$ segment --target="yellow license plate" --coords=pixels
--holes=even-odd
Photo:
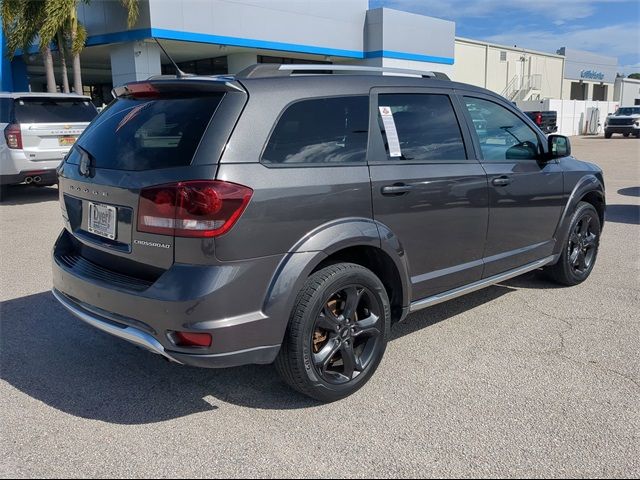
[[[59,145],[62,146],[71,146],[76,142],[77,138],[77,136],[61,136],[63,137],[59,137]]]

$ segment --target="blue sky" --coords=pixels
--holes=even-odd
[[[423,0],[370,0],[371,9],[382,6],[456,21],[456,35],[476,39],[555,53],[562,46],[618,57],[622,73],[640,72],[640,0]]]

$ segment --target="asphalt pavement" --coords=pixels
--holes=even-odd
[[[533,273],[411,315],[404,324],[396,326],[384,360],[369,384],[354,396],[330,405],[318,404],[287,389],[270,366],[250,366],[226,370],[203,370],[179,366],[90,328],[64,311],[51,296],[50,248],[62,226],[56,188],[16,187],[0,207],[0,477],[115,477],[474,477],[478,476],[567,477],[640,477],[640,139],[572,138],[575,156],[598,163],[606,172],[608,212],[599,258],[590,280],[575,288],[560,288]]]

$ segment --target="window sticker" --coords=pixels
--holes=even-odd
[[[385,130],[388,145],[390,157],[401,157],[402,155],[397,129],[391,108],[388,106],[380,106],[379,109]]]

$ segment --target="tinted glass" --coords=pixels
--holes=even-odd
[[[378,97],[379,108],[391,113],[385,121],[379,111],[379,122],[383,132],[388,155],[392,158],[400,160],[421,161],[443,161],[467,159],[460,127],[450,99],[447,95],[431,94],[383,94]],[[395,126],[397,133],[397,140],[392,132],[386,130]]]
[[[77,147],[87,152],[97,168],[124,170],[146,170],[189,165],[191,162],[205,130],[222,98],[222,93],[208,96],[150,99],[142,100],[138,99],[122,98],[111,103],[87,129],[77,142]],[[79,163],[81,153],[74,147],[67,161],[71,163]]]
[[[97,115],[97,111],[91,102],[87,100],[48,98],[43,98],[23,98],[15,100],[15,118],[18,123],[48,123],[81,122],[90,122]]]
[[[539,158],[540,148],[539,139],[534,130],[516,115],[504,107],[493,102],[471,97],[465,97],[465,104],[471,116],[475,130],[477,133],[484,160],[489,161],[522,160],[535,159]]]
[[[636,115],[640,114],[640,107],[622,107],[624,108],[620,108],[616,111],[615,115],[624,116],[629,116]]]
[[[0,98],[0,123],[11,123],[11,108],[13,100],[9,98]]]
[[[264,151],[262,161],[271,164],[293,164],[308,163],[312,164],[331,163],[352,163],[365,161],[368,136],[368,117],[369,101],[367,96],[303,100],[288,107],[278,122]]]

